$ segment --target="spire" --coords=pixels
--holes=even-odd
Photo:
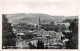
[[[39,18],[39,25],[41,25],[40,15]]]
[[[40,17],[39,15],[39,19],[38,30],[42,29],[41,28],[41,22]]]

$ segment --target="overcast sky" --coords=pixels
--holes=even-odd
[[[2,5],[2,13],[5,14],[19,13],[40,13],[52,15],[58,15],[69,16],[73,16],[78,15],[78,14],[77,10],[78,12],[77,7],[78,0],[72,0],[68,1],[70,0],[63,2],[63,0],[59,1],[55,1],[51,2],[47,1],[46,3],[46,1],[42,2],[43,1],[39,2],[28,2],[24,1],[20,0],[22,1],[17,0],[19,1],[15,0],[10,0],[12,1],[8,0],[7,2],[4,0],[3,0]],[[61,1],[62,1],[62,2],[61,3]]]

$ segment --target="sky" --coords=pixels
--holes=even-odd
[[[50,0],[46,1],[39,1],[41,0],[37,1],[38,0],[34,1],[33,0],[31,1],[23,0],[25,1],[21,0],[6,0],[8,1],[4,0],[2,2],[2,14],[7,14],[20,13],[27,13],[25,14],[32,13],[39,13],[51,15],[55,15],[59,16],[57,15],[62,16],[74,16],[78,15],[78,11],[77,7],[78,9],[77,3],[78,5],[78,0],[63,0],[65,1],[62,0],[58,1],[60,0],[48,1]]]

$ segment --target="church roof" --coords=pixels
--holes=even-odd
[[[42,29],[40,30],[35,30],[37,31],[33,34],[41,34],[46,30]]]
[[[17,35],[26,35],[23,33],[17,33]]]

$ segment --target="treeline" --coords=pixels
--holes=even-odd
[[[70,25],[69,28],[70,32],[63,32],[65,31],[61,32],[66,36],[63,38],[62,39],[66,38],[69,39],[66,43],[66,49],[78,49],[78,19],[75,18],[72,22],[71,20],[69,21]]]
[[[13,25],[13,28],[17,29],[21,29],[30,30],[34,30],[36,27],[33,25],[25,23],[21,23]]]
[[[53,30],[57,32],[67,30],[67,26],[66,28],[65,24],[59,25],[61,24],[56,25],[50,24],[41,24],[41,29],[43,29],[47,31],[49,30],[53,31]],[[38,29],[38,25],[34,26],[35,25],[30,25],[26,23],[21,23],[13,25],[13,28],[18,29],[22,29],[29,30],[33,30]]]
[[[67,30],[67,26],[66,28],[65,24],[59,25],[61,24],[56,25],[48,24],[43,24],[41,27],[41,29],[43,29],[47,31],[49,30],[53,31],[54,30],[56,32],[63,31]]]
[[[15,37],[16,39],[16,35],[13,33],[11,23],[8,22],[8,20],[5,15],[2,15],[2,48],[5,49],[3,48],[7,49],[7,46],[15,46],[16,45],[16,41],[15,43],[16,40]]]
[[[74,19],[66,19],[61,22],[65,23],[70,21],[74,21]],[[79,19],[77,18],[76,18],[77,20]]]

